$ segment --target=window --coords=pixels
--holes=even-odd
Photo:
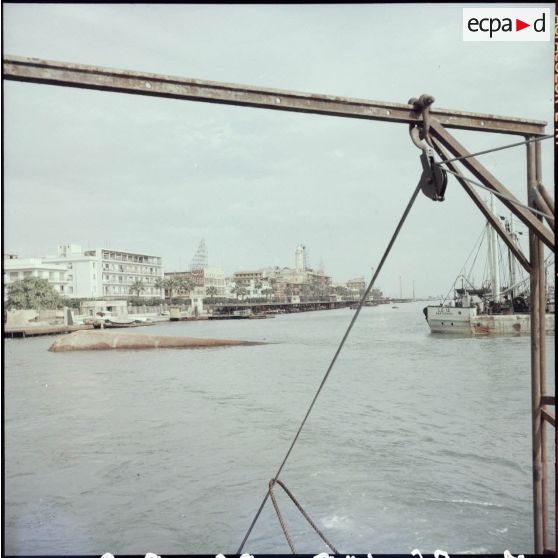
[[[17,272],[10,272],[10,279],[13,281],[17,281],[19,277],[19,273]]]

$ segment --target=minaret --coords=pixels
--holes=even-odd
[[[305,271],[307,262],[306,259],[306,247],[300,244],[295,251],[295,267],[296,271]]]

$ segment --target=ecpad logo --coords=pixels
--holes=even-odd
[[[550,8],[463,8],[463,41],[550,41],[550,31],[552,20],[550,13]]]

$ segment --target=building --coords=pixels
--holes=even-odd
[[[263,278],[263,270],[259,270],[255,271],[239,271],[233,273],[233,279],[236,285],[241,287],[248,288],[253,284],[257,284],[261,282]]]
[[[56,263],[66,266],[69,285],[71,289],[69,296],[76,298],[103,298],[110,299],[134,296],[146,298],[163,298],[163,290],[158,282],[163,279],[162,258],[155,256],[124,251],[112,250],[100,248],[83,251],[81,246],[73,244],[58,245],[58,255],[43,258],[43,262]],[[139,280],[143,285],[143,291],[139,294],[131,292],[130,286]]]
[[[184,278],[192,281],[195,288],[195,292],[201,296],[207,296],[207,289],[211,287],[215,287],[217,291],[215,296],[220,297],[225,296],[225,274],[223,270],[219,268],[206,266],[193,269],[189,271],[167,272],[164,275],[165,279],[174,278]],[[173,296],[178,296],[189,297],[189,293],[173,293]],[[170,294],[167,290],[165,295],[169,296]]]
[[[365,291],[367,286],[364,277],[360,277],[347,281],[346,287],[350,293],[356,297],[360,297]]]
[[[4,299],[6,299],[7,286],[17,281],[30,277],[46,279],[59,294],[63,296],[72,296],[72,291],[71,284],[68,277],[66,266],[61,264],[45,262],[40,258],[19,258],[14,255],[6,255],[3,260],[4,268]]]

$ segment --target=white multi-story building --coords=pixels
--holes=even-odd
[[[130,292],[131,285],[137,281],[141,281],[144,290],[138,296],[146,298],[163,298],[163,289],[157,286],[157,280],[163,278],[162,258],[155,256],[101,248],[83,251],[79,245],[67,244],[58,246],[58,255],[44,258],[45,262],[61,264],[66,266],[70,291],[67,295],[76,298],[104,298],[113,299],[136,295]]]
[[[67,274],[67,267],[61,264],[45,262],[40,258],[19,258],[12,255],[8,255],[3,259],[4,269],[4,299],[6,295],[7,286],[17,281],[22,280],[28,277],[33,277],[45,279],[52,285],[57,292],[64,296],[71,296],[70,283]]]

